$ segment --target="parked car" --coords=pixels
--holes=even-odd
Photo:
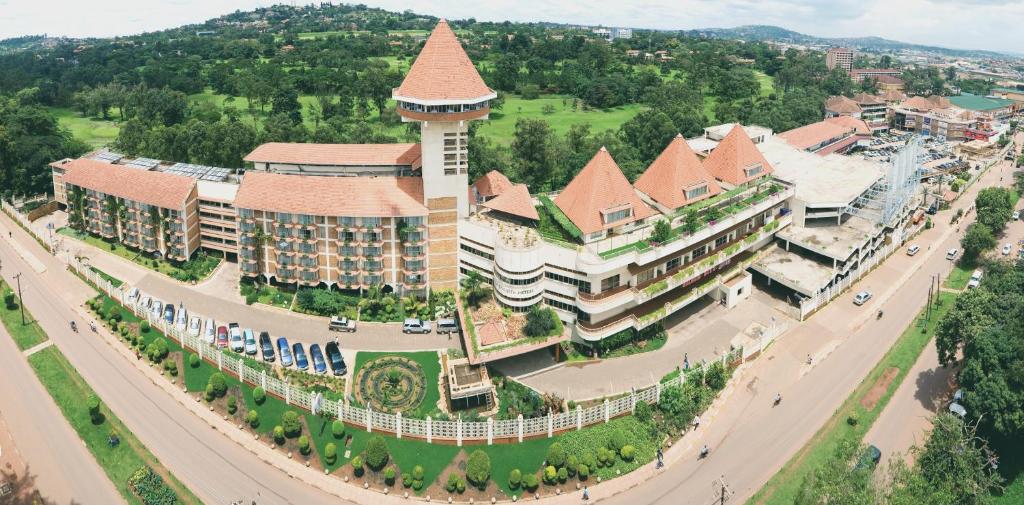
[[[315,373],[325,373],[327,368],[325,360],[319,344],[312,344],[309,349],[310,355]]]
[[[257,352],[257,342],[254,333],[252,329],[246,328],[243,332],[244,350],[245,354],[250,355],[255,355]]]
[[[230,349],[235,352],[241,353],[244,349],[244,341],[238,323],[230,323],[228,327],[230,342]]]
[[[164,308],[164,320],[170,325],[174,324],[175,314],[175,306],[172,304],[166,304]]]
[[[857,463],[856,469],[875,469],[881,458],[881,452],[875,445],[869,445],[864,451]]]
[[[1002,248],[1002,255],[1007,256],[1011,253],[1012,249],[1012,245],[1010,244],[1005,244]]]
[[[151,314],[154,319],[160,318],[162,313],[163,307],[163,302],[154,299],[151,304]]]
[[[983,274],[982,270],[978,269],[972,273],[967,286],[970,289],[976,288],[980,286],[980,281],[982,280]]]
[[[431,323],[428,321],[424,321],[415,318],[405,319],[403,326],[403,333],[416,333],[425,334],[431,332]]]
[[[149,308],[152,301],[151,296],[145,295],[139,303],[139,306],[144,310]]]
[[[955,260],[959,252],[957,248],[952,248],[947,251],[946,258],[948,260]]]
[[[920,250],[920,246],[915,244],[916,245],[911,245],[907,250],[907,255],[909,256],[913,256],[917,254]]]
[[[207,344],[211,345],[215,344],[216,336],[216,328],[214,320],[211,317],[205,320],[204,333],[205,340]]]
[[[217,328],[216,343],[216,347],[221,349],[227,347],[229,343],[228,328],[224,326],[220,326]]]
[[[199,336],[201,329],[201,319],[197,316],[192,316],[188,326],[188,333],[190,336],[197,337]]]
[[[263,360],[269,362],[275,361],[275,353],[274,348],[271,342],[269,333],[265,332],[261,332],[259,342],[262,353]]]
[[[296,369],[301,370],[307,370],[309,365],[307,357],[305,352],[301,343],[296,343],[292,345],[292,350],[294,357],[295,365]]]
[[[872,298],[873,294],[869,291],[865,290],[860,292],[855,295],[853,302],[854,304],[859,306],[862,305]]]
[[[1020,211],[1014,211],[1012,214],[1012,219],[1015,220],[1019,220],[1020,218]]]
[[[139,296],[140,292],[138,288],[134,287],[128,291],[126,296],[129,301],[133,301],[137,299]]]
[[[179,330],[182,331],[186,330],[188,321],[186,308],[182,306],[179,308],[178,313],[176,319],[176,325]]]
[[[328,329],[331,331],[335,331],[354,332],[356,329],[356,322],[346,317],[331,317]]]
[[[280,364],[285,367],[291,366],[293,363],[293,359],[286,337],[279,337],[276,342],[281,359]]]
[[[437,334],[444,334],[459,333],[459,328],[458,323],[455,319],[451,318],[445,319],[439,319],[437,322]]]
[[[333,342],[328,342],[325,347],[328,358],[334,375],[337,376],[344,376],[347,372],[347,368],[345,364],[338,345]]]

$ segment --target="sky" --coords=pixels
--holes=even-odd
[[[1024,53],[1024,0],[590,0],[358,0],[353,2],[399,11],[406,10],[454,19],[473,17],[479,20],[544,21],[580,24],[665,29],[687,29],[762,24],[776,25],[807,34],[826,37],[877,36],[900,41],[957,48],[967,48]],[[0,0],[0,38],[31,34],[65,35],[73,37],[127,35],[199,22],[231,12],[279,3],[305,4],[310,1],[213,0]]]

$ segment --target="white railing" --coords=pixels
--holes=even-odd
[[[473,421],[451,420],[411,419],[400,415],[373,411],[343,402],[327,399],[321,401],[320,414],[341,419],[346,423],[373,432],[380,431],[405,437],[421,438],[431,442],[438,440],[477,443],[492,443],[494,439],[517,441],[523,438],[550,437],[557,433],[579,429],[586,426],[601,423],[632,412],[637,402],[656,403],[663,388],[682,384],[685,380],[682,374],[678,377],[638,390],[631,391],[624,396],[591,407],[526,419]],[[267,393],[276,396],[294,406],[308,411],[312,410],[314,394],[265,372],[251,367],[233,353],[213,348],[197,337],[189,335],[135,303],[126,302],[124,287],[118,288],[75,259],[69,257],[69,267],[151,325],[179,343],[183,348],[200,354],[205,361],[220,368],[223,373],[233,376],[255,387],[263,387]],[[743,348],[738,348],[719,358],[724,365],[743,359]]]
[[[893,242],[876,251],[871,257],[861,262],[857,269],[850,272],[845,278],[829,287],[802,301],[800,305],[800,317],[801,321],[810,314],[839,295],[872,270],[894,252],[901,247],[902,242]]]

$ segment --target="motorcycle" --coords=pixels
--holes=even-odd
[[[883,316],[883,311],[881,310],[880,309],[877,313],[876,320],[880,320]]]
[[[70,324],[72,331],[77,333],[78,332],[76,323],[73,321],[71,321]]]
[[[773,406],[777,406],[781,403],[782,399],[781,395],[780,394],[776,394],[774,398],[774,402]]]
[[[703,446],[699,454],[699,459],[703,459],[707,457],[708,456],[710,451],[709,450],[707,446]]]

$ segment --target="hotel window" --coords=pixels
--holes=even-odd
[[[411,257],[416,257],[422,254],[422,246],[409,246],[405,248],[405,255]]]
[[[632,214],[632,209],[633,208],[629,207],[624,209],[614,211],[604,214],[604,223],[609,224],[617,222],[630,217]]]
[[[762,174],[764,170],[762,164],[757,164],[752,166],[751,166],[744,169],[745,176],[748,178],[755,177]]]
[[[255,231],[256,224],[247,222],[243,222],[240,224],[240,228],[243,233],[251,233]]]
[[[685,196],[687,200],[691,200],[699,197],[704,195],[708,193],[708,184],[703,185],[685,190]]]
[[[423,270],[423,260],[409,260],[404,262],[404,269],[408,271],[419,271]]]
[[[355,233],[351,231],[343,231],[339,233],[339,239],[346,243],[351,242],[355,240]]]
[[[311,240],[316,239],[316,234],[314,230],[310,229],[301,229],[299,231],[300,237],[304,240]]]
[[[656,277],[657,270],[653,268],[644,271],[637,275],[637,284],[641,283],[646,282]]]
[[[368,275],[364,277],[366,284],[373,285],[382,284],[382,277],[378,275]]]
[[[706,244],[704,244],[692,250],[691,257],[691,261],[695,260],[707,254],[708,248]]]
[[[304,243],[299,245],[299,251],[303,253],[309,254],[316,253],[318,248],[313,244],[308,244]]]
[[[299,224],[305,225],[309,225],[314,224],[314,217],[309,215],[300,215],[299,214],[298,219]]]
[[[460,248],[465,251],[471,254],[493,261],[495,255],[480,250],[467,245],[463,243],[464,244],[460,244]]]
[[[400,220],[409,226],[419,226],[423,224],[424,218],[421,216],[415,216],[411,217],[405,217]]]
[[[345,271],[350,271],[359,270],[360,266],[358,261],[350,260],[342,260],[339,264],[340,268]]]
[[[552,280],[578,287],[580,292],[589,293],[590,291],[590,282],[573,278],[552,272],[546,270],[545,277]]]
[[[620,275],[615,275],[601,280],[601,290],[602,292],[610,290],[617,288],[620,284]]]
[[[665,267],[667,272],[679,267],[681,264],[681,257],[677,257],[667,261]]]
[[[717,249],[721,248],[724,245],[729,242],[730,238],[730,234],[726,234],[716,239],[714,243],[714,248]]]
[[[318,262],[317,262],[316,258],[301,258],[300,261],[300,265],[304,267],[314,267],[318,266]]]
[[[365,257],[376,257],[380,256],[381,252],[381,247],[364,247],[363,252]]]
[[[292,214],[288,213],[284,213],[278,212],[276,215],[276,221],[283,224],[288,224],[292,222]]]
[[[290,229],[287,228],[282,225],[278,225],[275,229],[275,235],[280,238],[286,238],[292,236]]]
[[[357,252],[355,246],[344,246],[339,249],[339,254],[344,257],[348,257],[357,256]]]
[[[363,234],[364,241],[368,243],[375,243],[380,241],[380,234],[373,232],[368,232]]]
[[[349,227],[354,226],[356,221],[354,217],[343,216],[338,218],[339,225],[343,227]]]
[[[369,228],[379,227],[381,222],[380,218],[374,217],[363,217],[362,220],[362,226]]]
[[[382,261],[366,261],[364,266],[366,271],[373,271],[373,272],[381,270],[382,266]]]
[[[405,277],[405,282],[408,284],[419,284],[423,282],[423,278],[422,274],[406,274]]]
[[[354,275],[342,275],[340,279],[340,283],[347,286],[354,285],[359,283],[358,276]]]
[[[406,242],[419,242],[423,240],[423,233],[417,231],[415,232],[407,232],[405,239]]]

